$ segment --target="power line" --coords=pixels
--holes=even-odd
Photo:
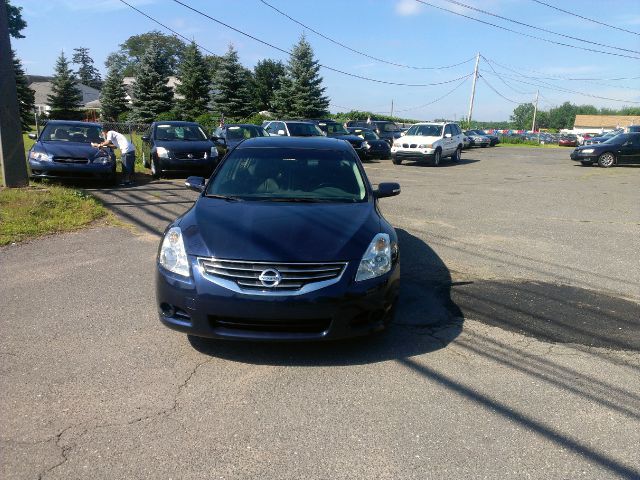
[[[567,93],[571,93],[583,96],[600,99],[624,103],[640,104],[640,101],[635,101],[624,99],[617,99],[613,98],[594,95],[578,91],[568,89],[544,82],[540,80],[536,80],[540,83],[535,83],[529,82],[504,74],[505,77],[517,82],[538,87],[545,88],[562,92]],[[519,74],[518,75],[524,78],[530,79],[531,78],[523,75]],[[490,74],[492,72],[485,72]]]
[[[456,82],[466,76],[461,76],[456,78],[440,82],[436,82],[419,84],[412,84],[387,81],[350,73],[324,64],[318,63],[319,67],[347,76],[377,83],[397,86],[420,87],[433,86]],[[263,44],[288,55],[291,56],[292,52],[274,45],[238,29],[215,18],[179,0],[172,0],[176,3],[206,18],[253,40]],[[124,0],[119,1],[126,3]]]
[[[491,63],[494,63],[504,69],[508,70],[517,74],[517,75],[536,80],[567,80],[559,77],[552,77],[530,76],[526,76],[522,74],[517,70],[507,67],[496,62],[490,60],[483,56],[482,58],[491,66]],[[634,91],[638,91],[638,88],[629,87],[620,85],[613,85],[604,83],[596,82],[590,79],[585,79],[582,81],[588,81],[593,82],[594,85],[599,85],[614,88],[619,88],[626,89]],[[527,69],[526,70],[535,72],[537,71]]]
[[[502,82],[506,86],[515,92],[519,94],[526,95],[531,95],[534,93],[532,92],[523,92],[513,87],[502,78],[487,59],[483,56],[481,54],[481,57],[491,69],[494,73]]]
[[[537,3],[562,12],[582,19],[591,22],[605,26],[625,32],[640,36],[640,33],[612,25],[590,18],[577,14],[549,4],[539,0],[531,0]]]
[[[532,103],[530,102],[521,102],[515,101],[509,98],[508,98],[495,89],[482,75],[479,75],[479,79],[480,77],[486,85],[495,93],[504,99],[512,103],[520,105],[528,103]]]
[[[398,86],[423,87],[452,83],[467,77],[463,76],[441,82],[428,83],[424,84],[408,84],[381,80],[362,76],[343,71],[323,64],[317,63],[320,67],[348,76],[373,82]],[[175,2],[180,4],[189,9],[201,14],[222,25],[277,50],[290,56],[292,55],[292,52],[268,43],[241,31],[201,12],[181,2],[174,0]],[[124,0],[119,0],[120,2],[134,10],[155,23],[161,26],[175,35],[189,42],[193,41],[192,40],[177,32],[153,17],[147,14]],[[217,54],[197,43],[196,44],[199,48],[213,55]]]
[[[627,55],[626,54],[611,52],[580,46],[573,45],[544,38],[518,31],[499,25],[479,19],[439,6],[430,3],[424,0],[415,0],[416,2],[460,16],[484,24],[526,37],[535,39],[549,43],[564,46],[570,48],[604,54],[627,58],[636,60],[640,60],[640,57]]]
[[[428,103],[413,107],[396,110],[395,112],[398,113],[415,110],[429,106],[436,103],[452,94],[457,90],[463,85],[465,84],[469,77],[474,74],[469,74],[465,79],[451,90],[445,94]]]
[[[425,67],[402,64],[383,59],[373,56],[344,44],[312,28],[287,14],[264,0],[259,0],[265,5],[295,23],[323,38],[347,50],[378,62],[398,67],[420,70],[435,70],[453,68],[473,61],[474,57],[472,57],[462,62],[450,65],[433,67]]]
[[[524,67],[517,67],[512,65],[511,67],[521,70],[526,70],[535,73],[546,75],[549,75],[545,77],[537,77],[542,79],[557,80],[580,81],[616,81],[631,80],[640,79],[640,76],[628,77],[604,78],[596,78],[574,77],[569,77],[555,76],[548,74],[535,70]],[[494,64],[506,69],[510,70],[515,71],[496,61],[483,56],[485,60],[493,62]]]
[[[509,18],[481,9],[465,4],[456,0],[444,0],[450,3],[481,13],[513,23],[530,28],[563,37],[595,45],[627,52],[640,54],[640,51],[633,50],[601,43],[557,32]]]

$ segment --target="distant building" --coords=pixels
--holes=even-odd
[[[52,81],[53,77],[39,76],[28,76],[28,86],[34,91],[35,97],[35,108],[39,114],[48,114],[51,108],[47,97],[52,94]],[[82,84],[77,84],[82,94],[81,109],[88,110],[95,109],[95,102],[98,101],[98,110],[99,108],[99,99],[100,91],[92,87]]]
[[[584,133],[599,133],[620,128],[625,128],[632,125],[640,125],[640,116],[606,115],[576,115],[573,132],[577,134]]]
[[[133,85],[135,82],[135,77],[124,77],[123,82],[126,93],[126,98],[128,103],[131,104],[133,99]],[[175,93],[176,86],[181,82],[174,76],[169,76],[167,82],[167,86],[171,87],[174,92],[174,99],[180,99],[185,98],[181,95]]]

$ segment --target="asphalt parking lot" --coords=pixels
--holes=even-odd
[[[465,151],[461,162],[435,168],[408,163],[396,167],[387,160],[365,165],[372,182],[399,181],[402,195],[380,201],[385,215],[398,230],[401,245],[402,287],[398,317],[386,333],[369,338],[331,344],[273,345],[211,342],[189,339],[160,325],[155,312],[153,285],[154,256],[163,227],[191,205],[196,194],[183,188],[181,179],[146,181],[127,189],[90,189],[131,227],[100,227],[0,249],[0,338],[1,478],[292,478],[546,478],[640,478],[640,262],[640,167],[584,168],[568,160],[569,149],[497,148]]]

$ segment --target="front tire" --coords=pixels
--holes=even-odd
[[[608,168],[615,164],[615,157],[613,153],[609,152],[605,152],[598,157],[598,165],[603,168]]]
[[[391,158],[394,165],[401,165],[402,163],[402,159],[396,156],[392,156]]]
[[[439,166],[441,159],[441,150],[436,150],[436,151],[432,160],[431,164],[434,168],[435,167]]]

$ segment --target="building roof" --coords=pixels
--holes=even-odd
[[[627,116],[619,115],[576,115],[574,124],[574,128],[587,128],[591,127],[596,128],[623,128],[632,125],[640,125],[640,116],[635,116],[631,115]]]
[[[28,86],[34,91],[35,97],[35,105],[49,105],[48,97],[52,92],[52,83],[49,81],[44,81],[42,82],[33,82]],[[82,94],[81,106],[86,107],[88,103],[92,102],[99,99],[100,91],[92,87],[82,84],[77,84],[77,86],[80,90]]]

